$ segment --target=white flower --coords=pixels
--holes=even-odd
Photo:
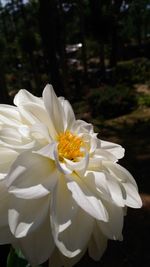
[[[23,253],[30,263],[34,265],[40,264],[50,258],[50,266],[73,266],[80,259],[87,249],[91,257],[95,260],[99,260],[107,246],[107,239],[122,240],[122,233],[124,212],[126,207],[140,208],[142,204],[135,181],[129,172],[118,164],[117,161],[124,156],[124,149],[120,146],[116,144],[100,140],[94,132],[92,125],[80,120],[76,120],[71,106],[68,101],[61,97],[57,98],[53,90],[52,86],[48,85],[44,89],[42,98],[37,98],[25,90],[20,90],[18,94],[15,96],[14,103],[17,107],[6,107],[7,112],[3,117],[2,128],[0,132],[7,128],[7,124],[11,127],[13,135],[9,138],[10,131],[4,131],[3,135],[0,134],[0,145],[2,141],[2,149],[8,152],[9,157],[11,157],[11,150],[18,155],[13,156],[12,164],[7,169],[7,174],[4,180],[8,189],[9,195],[5,208],[8,212],[8,221],[12,242],[15,246],[20,247]],[[0,208],[0,217],[6,217],[6,212]],[[3,106],[0,109],[0,124],[1,118]],[[16,130],[19,135],[14,138]],[[16,142],[20,142],[18,146],[16,148]],[[11,123],[7,123],[7,117],[10,122]],[[11,108],[14,113],[11,115]]]

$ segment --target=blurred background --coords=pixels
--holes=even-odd
[[[121,162],[133,175],[137,181],[143,202],[143,208],[139,210],[130,210],[125,220],[124,235],[124,242],[109,242],[108,249],[99,263],[95,263],[86,256],[77,266],[93,266],[110,267],[114,266],[145,267],[150,266],[150,255],[148,249],[150,236],[150,142],[150,24],[150,0],[49,0],[0,0],[0,103],[11,103],[14,96],[19,89],[24,88],[40,97],[46,83],[52,83],[57,95],[64,95],[71,103],[78,118],[91,122],[95,125],[95,131],[100,133],[99,138],[119,143],[126,148],[126,156]],[[5,267],[5,261],[8,247],[1,247],[0,266]]]

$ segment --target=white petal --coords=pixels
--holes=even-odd
[[[89,157],[89,161],[88,170],[93,171],[101,171],[102,169],[102,162],[101,158],[99,158]]]
[[[30,262],[31,266],[36,266],[43,263],[44,262],[49,259],[54,249],[54,243],[51,232],[49,218],[48,216],[41,225],[36,230],[25,237],[20,239],[18,239],[18,246],[22,251],[22,252],[26,259]]]
[[[30,200],[24,199],[26,200],[19,199],[19,201],[15,198],[11,198],[10,208],[8,214],[8,218],[10,229],[12,233],[16,238],[20,238],[24,237],[29,234],[33,231],[44,221],[48,213],[50,202],[50,198],[46,196],[37,200],[31,199]]]
[[[61,103],[61,104],[63,108],[65,117],[64,122],[64,131],[68,129],[69,130],[70,130],[72,126],[75,121],[75,116],[72,108],[69,102],[63,98],[60,97],[58,98]]]
[[[81,180],[77,175],[67,176],[68,181],[67,184],[68,189],[72,192],[72,195],[74,199],[80,207],[93,217],[99,220],[107,221],[108,219],[107,211],[106,211],[104,206],[100,199],[97,198],[96,193],[94,196],[94,192],[90,191],[90,190],[85,183],[82,182],[82,178]]]
[[[107,162],[103,162],[103,164],[110,172],[110,174],[113,174],[116,179],[121,182],[128,182],[130,181],[137,189],[137,185],[136,182],[133,177],[128,170],[116,163]]]
[[[15,129],[15,128],[6,127],[1,130],[0,131],[0,145],[3,146],[19,151],[23,149],[23,150],[27,149],[31,149],[35,145],[35,141],[30,138],[25,138],[20,131],[21,130],[20,125],[19,127]]]
[[[25,104],[28,103],[35,103],[40,104],[42,103],[42,99],[31,94],[31,93],[24,89],[21,89],[16,95],[14,99],[14,103],[16,106],[20,106]]]
[[[39,142],[39,139],[46,139],[43,141],[50,143],[52,139],[51,139],[48,128],[45,124],[41,123],[38,123],[34,124],[31,128],[31,132],[32,136],[34,136]]]
[[[18,188],[11,186],[9,189],[9,193],[11,193],[17,197],[17,198],[28,199],[36,199],[40,198],[49,194],[49,190],[46,189],[43,185],[39,184],[39,185],[28,187],[30,188]]]
[[[83,133],[92,134],[94,133],[93,129],[93,125],[86,122],[82,120],[76,120],[72,126],[71,128],[72,132],[75,132],[77,134]]]
[[[17,152],[11,149],[4,147],[0,147],[0,172],[3,172],[4,173],[8,171],[11,165],[15,160],[17,158],[18,154]]]
[[[61,250],[62,254],[68,257],[74,257],[81,253],[85,250],[88,244],[93,228],[93,218],[86,213],[81,209],[78,209],[78,211],[76,215],[73,219],[71,225],[64,231],[59,234],[59,239],[61,244],[62,241],[62,248]],[[59,248],[60,250],[60,245]]]
[[[76,162],[74,162],[70,160],[64,158],[66,165],[69,169],[76,172],[77,173],[79,173],[83,175],[85,172],[87,168],[89,161],[89,154],[87,153],[84,154],[86,155],[82,158],[81,159],[80,161]]]
[[[90,188],[93,193],[94,191],[96,195],[100,198],[108,200],[111,200],[111,196],[109,191],[106,177],[105,173],[101,172],[91,171],[87,171],[85,177],[83,177],[83,180],[86,185]]]
[[[57,167],[58,170],[63,174],[67,175],[72,173],[72,170],[69,168],[68,167],[66,163],[60,161],[59,158],[57,146],[55,146],[54,153],[55,163]]]
[[[60,102],[57,97],[51,85],[47,85],[44,89],[43,94],[43,98],[45,106],[46,109],[50,117],[57,132],[58,133],[63,132],[64,130],[64,122],[63,124],[64,118],[64,112]]]
[[[54,189],[52,193],[51,208],[51,219],[52,223],[54,226],[56,231],[59,231],[55,234],[58,234],[58,232],[64,231],[71,223],[72,218],[74,217],[77,211],[78,207],[75,201],[73,200],[71,192],[68,189],[66,185],[65,177],[64,176],[60,174],[60,176]]]
[[[122,236],[123,222],[123,210],[122,208],[117,206],[112,203],[108,202],[105,202],[106,207],[108,212],[109,218],[108,222],[103,222],[99,221],[99,223],[97,220],[98,225],[105,236],[110,239],[117,240],[122,240]]]
[[[36,153],[45,157],[49,158],[53,160],[55,160],[55,157],[54,152],[56,149],[56,144],[55,142],[51,142],[51,143],[41,148],[40,150],[34,151],[34,153]]]
[[[22,122],[21,121],[21,117],[17,108],[13,106],[5,105],[0,105],[0,121],[2,124],[10,126],[15,127],[19,126]]]
[[[61,175],[52,196],[51,217],[51,222],[53,233],[54,239],[57,247],[58,247],[62,254],[68,257],[73,257],[80,253],[85,247],[87,243],[91,233],[93,225],[93,219],[89,216],[77,206],[76,202],[73,200],[71,192],[67,189],[66,183],[63,176]],[[80,226],[76,229],[77,224]]]
[[[107,247],[107,240],[106,235],[105,237],[100,228],[100,226],[99,228],[96,221],[94,227],[93,231],[88,247],[89,256],[96,261],[99,261],[105,251]]]
[[[24,118],[28,123],[35,124],[44,124],[48,129],[52,137],[55,138],[56,134],[56,131],[50,117],[49,116],[44,106],[43,108],[42,106],[35,103],[28,103],[26,104],[25,104],[21,107],[19,107],[21,113]]]
[[[102,160],[106,160],[107,162],[107,160],[115,162],[117,161],[117,159],[114,155],[107,151],[103,149],[99,149],[101,148],[97,149],[96,148],[94,155],[95,158],[100,158]]]
[[[97,140],[99,140],[95,137],[92,137],[91,140],[90,144],[90,148],[89,153],[94,153],[96,149],[98,144],[97,145]]]
[[[11,167],[10,171],[7,178],[7,185],[8,187],[12,186],[17,188],[19,189],[24,188],[22,189],[28,188],[41,184],[46,188],[48,189],[52,188],[55,184],[56,177],[55,172],[55,166],[52,160],[50,160],[50,159],[34,153],[33,153],[29,152],[25,152],[18,156],[17,160],[14,163]]]
[[[109,142],[102,140],[101,141],[101,148],[106,150],[111,153],[118,159],[120,159],[124,157],[124,155],[125,149],[121,146],[115,143]]]
[[[64,256],[71,258],[76,256],[82,252],[86,248],[90,238],[93,228],[93,218],[80,209],[79,208],[76,214],[72,219],[70,226],[65,229],[64,231],[59,233],[58,238],[55,242],[58,248]]]
[[[123,186],[126,192],[126,194],[125,205],[133,208],[141,208],[142,206],[142,201],[136,187],[133,184],[129,183],[122,183]]]
[[[22,140],[22,136],[21,135],[16,129],[12,128],[3,128],[0,132],[0,140],[9,144],[16,145],[16,144],[20,144]]]
[[[109,162],[104,162],[104,166],[108,169],[110,173],[116,180],[120,182],[121,189],[123,189],[122,191],[123,197],[125,200],[125,205],[128,205],[135,208],[139,208],[142,206],[142,202],[140,197],[138,193],[138,190],[136,182],[131,174],[123,167],[118,164],[113,164]]]
[[[120,207],[124,207],[125,204],[124,203],[123,194],[122,196],[122,191],[118,182],[114,177],[106,173],[107,181],[107,185],[112,199],[114,203]]]

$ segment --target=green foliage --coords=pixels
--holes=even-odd
[[[11,248],[10,251],[10,252],[7,259],[7,266],[5,267],[31,267],[31,266],[25,259],[21,251],[18,249]],[[40,265],[36,266],[39,267],[43,267]]]
[[[122,83],[131,84],[144,82],[150,79],[150,62],[148,59],[144,58],[140,58],[138,59],[132,60],[120,63],[118,65],[114,71],[113,73],[114,77],[114,80],[119,83]]]
[[[108,86],[107,86],[97,89],[92,92],[89,97],[89,103],[91,107],[93,117],[98,117],[98,116],[105,119],[113,118],[130,112],[131,111],[136,107],[137,103],[136,95],[133,88],[130,88],[123,84],[119,84],[114,87]]]
[[[138,104],[139,106],[150,107],[150,95],[144,94],[140,94],[138,97]]]
[[[11,248],[10,252],[7,259],[7,267],[30,267],[30,265],[23,257],[20,251],[15,251],[15,249]]]

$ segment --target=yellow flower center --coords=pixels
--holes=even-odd
[[[73,134],[69,131],[65,131],[67,132],[61,133],[59,134],[58,141],[59,142],[58,147],[58,151],[60,160],[63,160],[63,158],[66,158],[70,160],[74,160],[78,157],[82,157],[83,156],[83,152],[81,152],[81,148],[84,144],[83,140],[79,137]]]

